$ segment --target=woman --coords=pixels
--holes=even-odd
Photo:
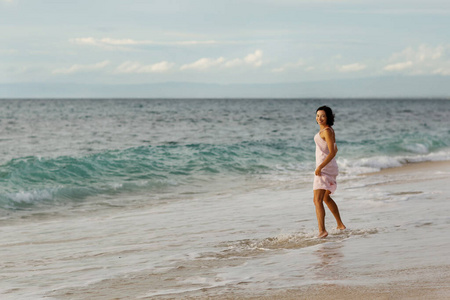
[[[313,187],[314,195],[314,201],[318,223],[319,231],[318,238],[325,238],[328,234],[325,228],[325,212],[323,203],[325,202],[337,221],[337,229],[343,230],[347,227],[342,223],[337,205],[330,196],[336,189],[336,177],[338,174],[338,167],[335,158],[338,149],[335,142],[335,133],[331,126],[334,124],[334,115],[330,107],[325,106],[317,108],[316,115],[316,120],[320,127],[320,131],[313,137],[316,144],[316,167]]]

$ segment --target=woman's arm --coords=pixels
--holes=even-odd
[[[335,145],[335,138],[333,132],[330,130],[324,130],[323,134],[329,150],[329,153],[325,159],[317,168],[315,172],[315,175],[320,176],[321,174],[321,170],[336,156],[337,152],[337,148]]]

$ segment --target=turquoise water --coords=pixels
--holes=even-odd
[[[283,178],[296,178],[300,184],[310,184],[314,163],[314,134],[319,130],[315,120],[315,108],[325,104],[333,108],[336,115],[335,127],[338,149],[338,162],[343,180],[362,173],[419,161],[450,159],[450,100],[265,100],[247,99],[225,100],[151,100],[129,99],[101,100],[66,100],[2,100],[0,114],[0,147],[2,155],[0,161],[0,209],[5,212],[42,209],[74,203],[81,203],[105,197],[137,193],[153,195],[162,195],[169,192],[173,195],[201,189],[208,192],[218,189],[218,182],[232,181],[237,185],[249,179],[279,180]],[[144,201],[153,201],[155,197],[146,197]]]

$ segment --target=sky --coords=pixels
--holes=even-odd
[[[149,0],[145,1],[91,0],[0,0],[0,84],[24,83],[124,85],[174,82],[228,84],[268,84],[392,77],[438,76],[450,79],[450,1],[446,0],[295,0]]]

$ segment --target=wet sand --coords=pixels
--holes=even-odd
[[[281,250],[272,254],[255,255],[250,259],[244,256],[228,256],[220,260],[195,259],[163,272],[145,270],[77,287],[60,289],[46,295],[53,299],[278,299],[450,299],[450,265],[447,254],[450,244],[448,233],[450,226],[448,196],[450,192],[450,162],[425,162],[363,175],[362,184],[366,178],[371,185],[353,187],[348,185],[341,194],[350,199],[356,190],[364,189],[373,194],[366,204],[376,208],[361,212],[360,216],[349,216],[349,209],[353,200],[343,200],[341,210],[344,215],[344,221],[350,230],[359,217],[372,216],[371,223],[381,222],[380,227],[371,232],[366,230],[358,236],[357,231],[347,234],[334,232],[324,240],[308,239],[310,245],[299,247],[282,245]],[[203,288],[201,282],[193,283],[186,289],[186,281],[193,276],[219,281],[220,274],[217,270],[241,268],[243,273],[254,265],[258,266],[257,272],[270,272],[273,265],[274,274],[285,267],[285,273],[292,272],[288,281],[275,274],[272,281],[269,274],[259,281],[243,275],[242,279],[215,287]],[[155,288],[166,291],[162,293],[148,293]],[[185,285],[185,292],[178,292],[177,287]],[[299,259],[298,269],[292,268]],[[416,207],[407,207],[415,203],[421,203]]]
[[[368,173],[362,176],[368,176],[372,175],[376,176],[391,175],[399,175],[404,174],[415,173],[419,175],[423,172],[448,172],[450,169],[450,161],[430,161],[426,162],[410,163],[399,167],[389,168],[384,169],[378,172]]]

